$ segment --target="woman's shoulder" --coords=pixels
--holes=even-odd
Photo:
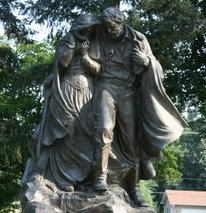
[[[71,32],[69,32],[60,40],[60,44],[64,44],[63,43],[70,46],[72,48],[76,47],[75,46],[76,40],[74,36]]]

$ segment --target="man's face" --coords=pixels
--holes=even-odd
[[[121,36],[123,31],[123,27],[122,23],[109,22],[105,22],[104,25],[104,26],[107,30],[107,31],[111,37],[113,39],[117,39]]]

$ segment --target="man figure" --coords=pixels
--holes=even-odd
[[[97,165],[94,186],[94,190],[102,192],[107,191],[107,171],[109,156],[111,152],[111,144],[114,139],[114,134],[118,134],[118,148],[130,164],[128,171],[124,178],[123,185],[131,198],[137,206],[149,206],[141,197],[137,185],[140,178],[140,161],[143,156],[151,155],[151,157],[158,157],[160,150],[167,144],[180,136],[184,125],[186,125],[167,96],[163,97],[163,102],[160,101],[160,105],[169,106],[169,114],[174,121],[170,126],[175,126],[178,122],[178,133],[174,129],[167,131],[160,129],[161,122],[166,123],[165,126],[167,130],[167,121],[161,116],[161,112],[156,110],[157,108],[153,102],[150,107],[141,105],[145,104],[149,104],[151,99],[150,94],[147,83],[143,83],[143,86],[139,86],[141,102],[137,109],[137,98],[136,92],[137,82],[140,80],[144,82],[148,81],[153,83],[155,77],[147,77],[153,73],[158,73],[158,80],[161,67],[153,55],[148,42],[144,35],[136,31],[130,27],[123,24],[123,14],[116,8],[111,7],[104,10],[101,17],[106,39],[101,40],[100,54],[100,58],[103,70],[100,76],[94,100],[95,106],[95,111],[96,121],[95,119],[96,131],[95,140],[96,144],[95,157]],[[144,126],[142,128],[143,141],[146,147],[141,148],[138,132],[140,132],[139,123]],[[155,172],[149,163],[146,163],[145,166],[154,177]],[[147,126],[149,118],[156,123]],[[149,131],[151,126],[157,125],[157,129]],[[141,122],[138,114],[144,115]],[[148,153],[142,150],[148,148]],[[157,88],[162,83],[157,83]],[[165,92],[161,88],[161,93]],[[157,141],[157,145],[152,143]],[[145,73],[145,77],[141,77]],[[144,91],[146,96],[144,98]],[[100,35],[103,38],[103,34]]]
[[[130,171],[129,171],[125,180],[129,177],[130,180],[127,181],[127,187],[131,196],[136,190],[136,181],[138,180],[139,162],[139,147],[135,145],[136,120],[134,88],[136,82],[137,74],[134,69],[135,65],[139,74],[146,69],[149,63],[149,59],[146,54],[140,51],[138,46],[136,46],[133,36],[131,33],[129,28],[123,25],[123,14],[116,8],[108,8],[103,12],[102,17],[103,27],[105,28],[107,37],[106,46],[103,47],[103,71],[100,77],[100,81],[98,84],[96,98],[96,108],[100,108],[96,110],[96,124],[97,129],[96,140],[98,148],[96,150],[96,158],[98,166],[96,179],[94,186],[95,190],[99,191],[103,191],[107,190],[107,168],[109,155],[114,132],[115,125],[118,125],[122,139],[122,144],[124,151],[128,156],[132,163]],[[139,206],[147,206],[146,202],[140,201],[138,197],[135,202]],[[141,40],[145,39],[143,35],[139,33],[136,34],[137,39]]]

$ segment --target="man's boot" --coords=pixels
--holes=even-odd
[[[96,150],[95,154],[96,166],[96,171],[95,178],[93,186],[94,190],[99,192],[103,192],[107,191],[108,187],[107,182],[107,169],[109,157],[110,150],[110,146],[101,146],[100,143]]]
[[[141,194],[140,188],[141,187],[137,186],[133,189],[134,190],[128,193],[128,194],[130,198],[134,203],[136,206],[141,207],[148,207],[149,205],[144,199]]]
[[[124,179],[123,184],[123,186],[127,192],[130,198],[134,203],[136,206],[141,207],[147,207],[149,206],[147,202],[145,201],[141,195],[141,193],[139,185],[139,167],[132,167],[129,171]]]

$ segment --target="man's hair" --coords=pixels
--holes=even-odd
[[[102,14],[101,17],[101,19],[103,23],[105,22],[109,22],[122,23],[124,19],[124,15],[118,8],[114,7],[110,7],[106,9],[105,9]]]

